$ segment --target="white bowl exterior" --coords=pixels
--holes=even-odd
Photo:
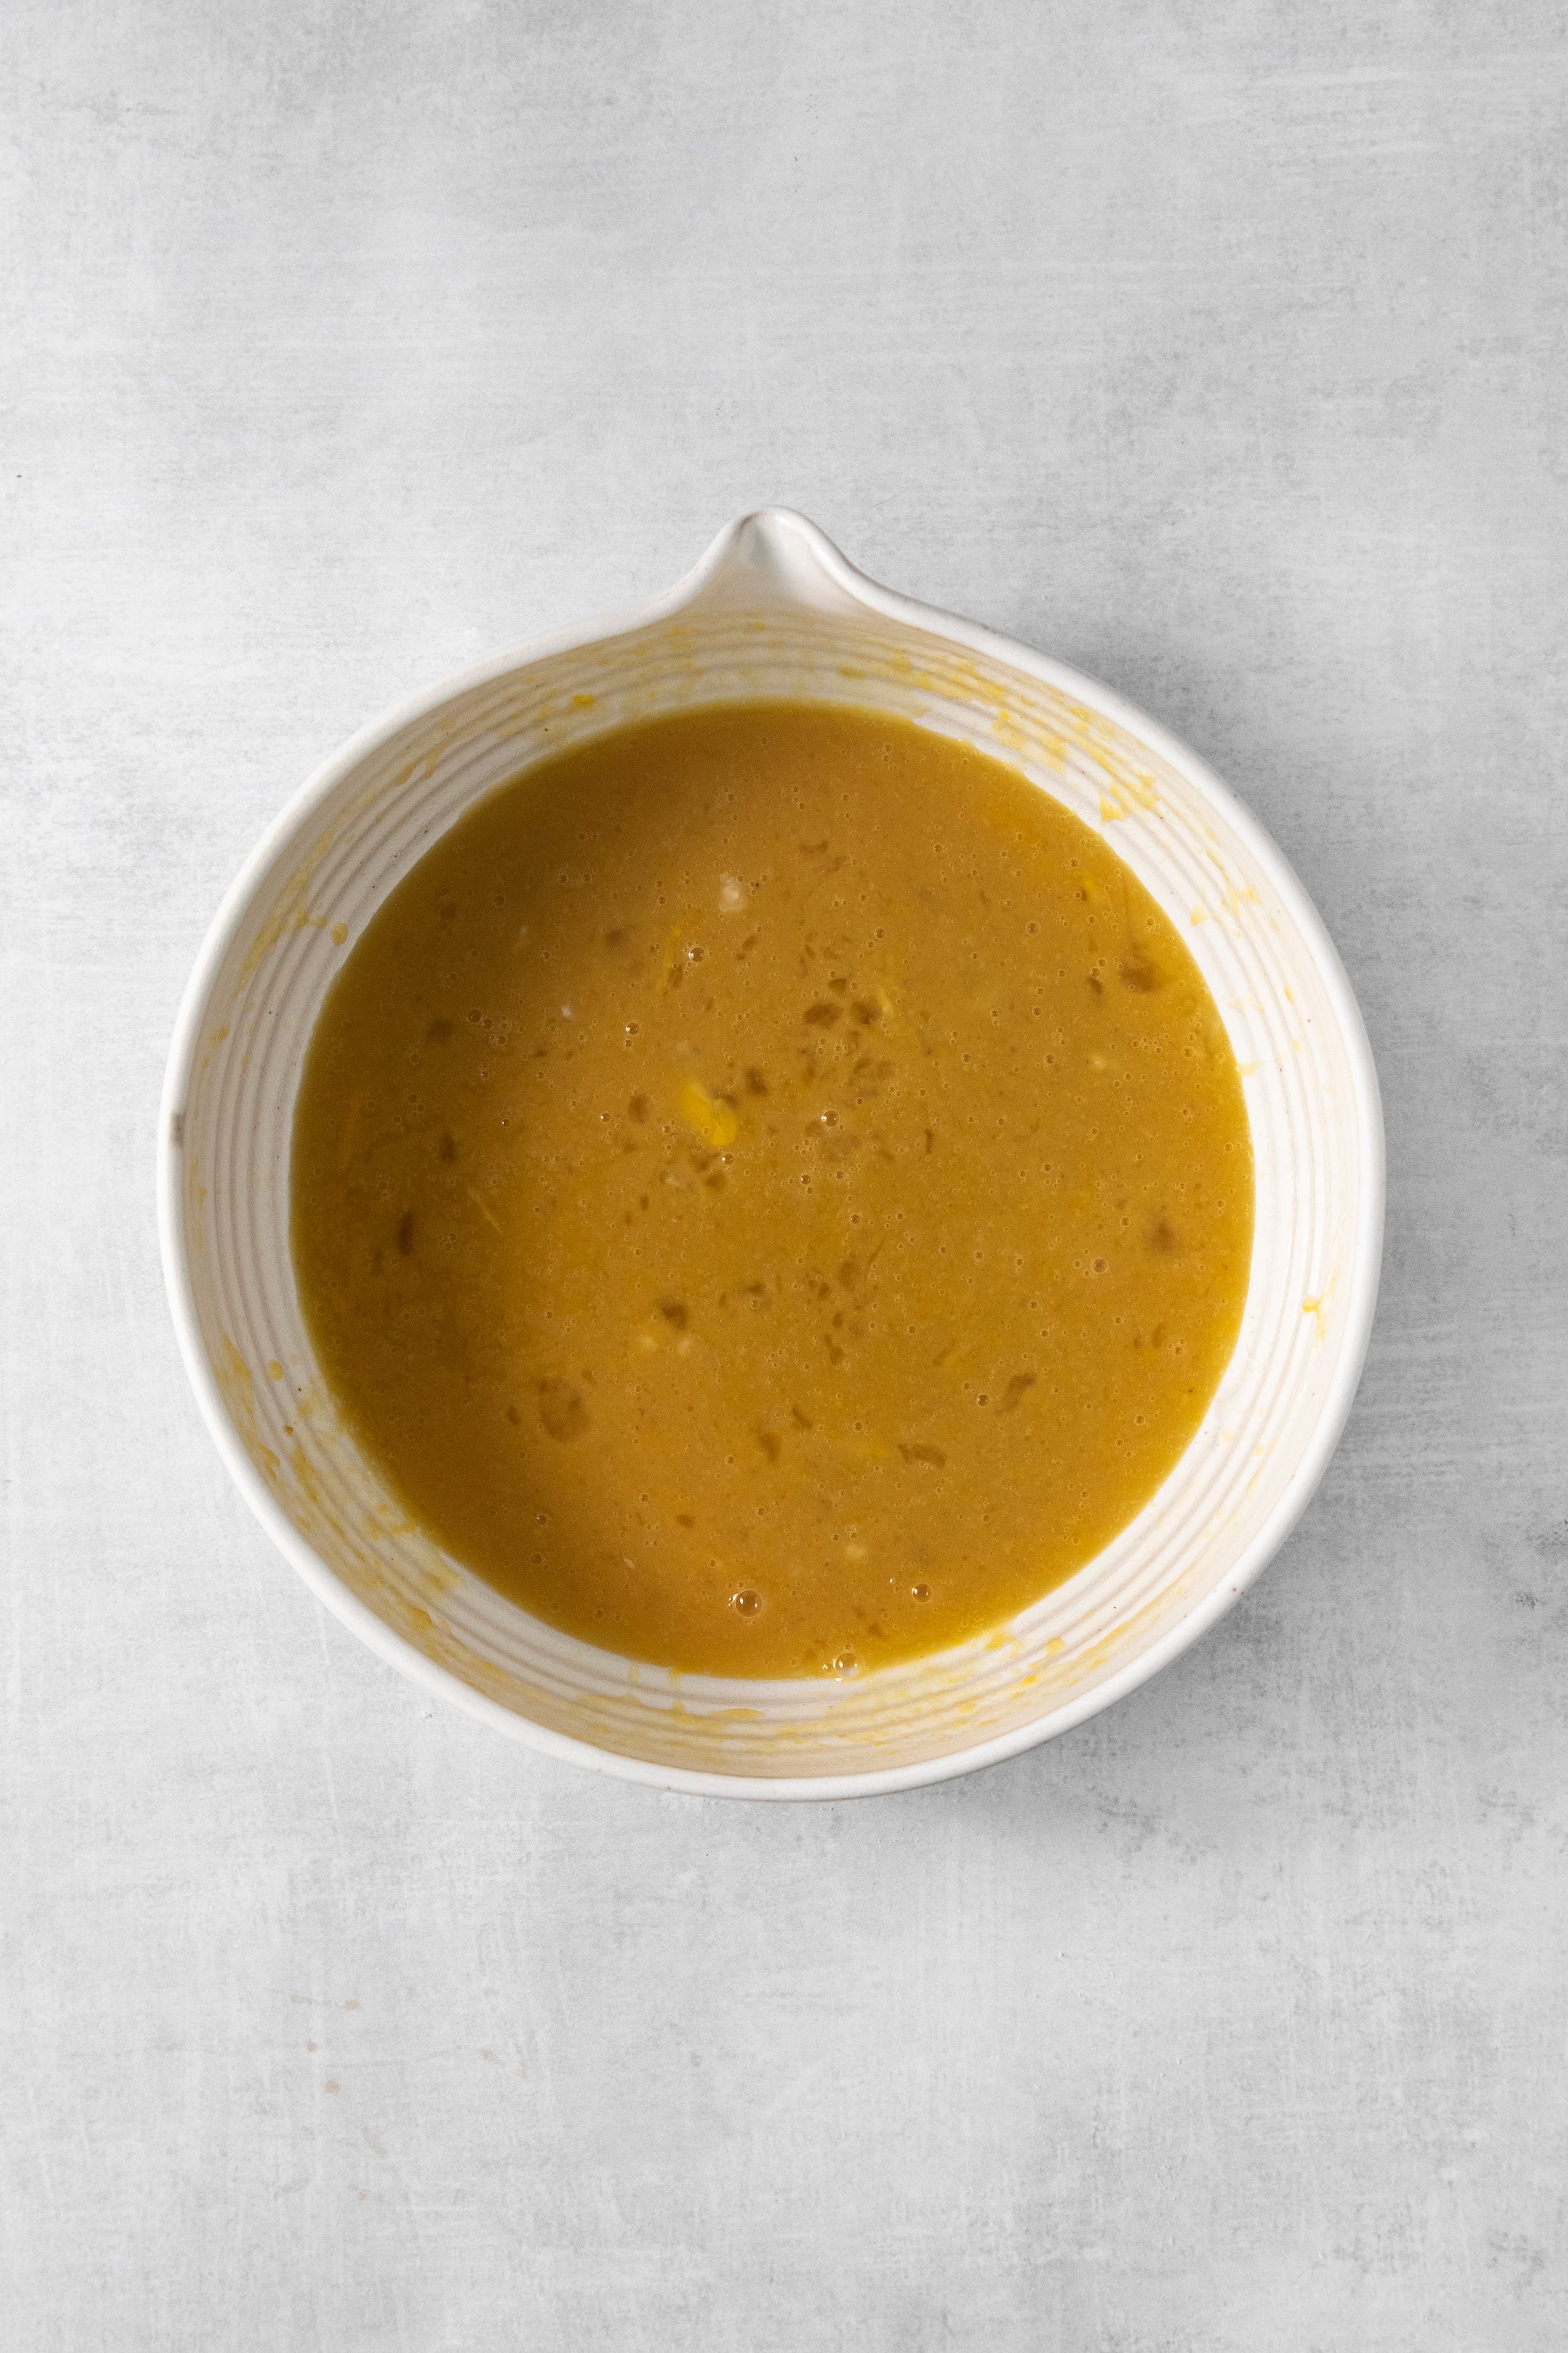
[[[988,1763],[1068,1727],[1143,1679],[1215,1620],[1279,1546],[1321,1474],[1354,1392],[1375,1300],[1383,1208],[1382,1129],[1371,1055],[1351,990],[1321,922],[1275,847],[1201,762],[1117,698],[1059,665],[868,583],[804,519],[773,510],[730,527],[689,579],[649,609],[535,648],[455,681],[354,739],[287,810],[230,893],[192,979],[171,1058],[159,1154],[165,1266],[185,1357],[210,1425],[247,1497],[318,1593],[385,1656],[517,1736],[658,1785],[727,1794],[834,1797],[909,1786]],[[303,1056],[329,986],[365,924],[428,845],[481,797],[532,763],[625,723],[680,707],[774,695],[889,711],[1006,758],[1108,839],[1181,931],[1215,997],[1244,1076],[1258,1187],[1253,1268],[1238,1347],[1200,1430],[1174,1472],[1131,1525],[1082,1571],[1005,1628],[926,1660],[837,1679],[751,1682],[671,1674],[591,1648],[533,1620],[439,1550],[406,1515],[338,1419],[302,1321],[288,1239],[290,1129]]]

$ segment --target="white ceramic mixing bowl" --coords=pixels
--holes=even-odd
[[[543,640],[420,696],[356,736],[304,787],[258,846],[220,910],[184,997],[169,1064],[159,1145],[161,1234],[174,1314],[193,1385],[220,1451],[253,1510],[317,1595],[374,1649],[429,1689],[535,1747],[658,1786],[729,1796],[836,1798],[910,1787],[996,1761],[1073,1725],[1142,1682],[1212,1624],[1275,1552],[1310,1497],[1342,1427],[1360,1372],[1376,1297],[1383,1209],[1383,1135],[1374,1070],[1353,995],[1320,919],[1275,845],[1193,754],[1101,686],[1018,645],[874,586],[801,516],[767,510],[727,528],[688,579],[648,607]],[[533,1620],[440,1551],[407,1517],[339,1421],[303,1324],[288,1244],[290,1132],[302,1060],[326,992],[358,935],[425,849],[482,796],[531,763],[626,722],[679,707],[764,695],[877,707],[1004,755],[1108,839],[1185,936],[1220,1008],[1244,1077],[1258,1171],[1255,1255],[1239,1344],[1209,1411],[1179,1465],[1132,1524],[1080,1573],[1004,1628],[926,1660],[835,1680],[731,1681],[664,1672],[589,1647]]]

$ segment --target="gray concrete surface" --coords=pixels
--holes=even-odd
[[[6,1556],[0,2338],[19,2353],[217,2348],[973,2353],[1057,2347],[1131,2353],[1510,2353],[1568,2342],[1563,1869],[1568,1821],[1564,1018],[1568,700],[1568,20],[1532,0],[1342,11],[1254,0],[714,5],[13,0],[5,16],[4,830],[0,1236]],[[668,582],[736,508],[797,503],[875,575],[1079,661],[1184,732],[1252,802],[1318,896],[1363,998],[1386,1089],[1392,1190],[1384,1305],[1360,1403],[1318,1503],[1263,1583],[1201,1649],[1091,1728],[988,1778],[862,1809],[763,1811],[651,1796],[543,1764],[426,1702],[323,1617],[232,1495],[186,1395],[162,1301],[150,1196],[154,1103],[177,994],[221,888],[283,796],[364,716],[486,650]]]

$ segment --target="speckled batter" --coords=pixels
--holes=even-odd
[[[744,1675],[850,1672],[938,1648],[1011,1616],[1094,1556],[1153,1493],[1192,1438],[1236,1342],[1250,1264],[1254,1176],[1241,1082],[1215,1004],[1174,929],[1100,839],[1012,768],[874,712],[758,703],[694,712],[614,734],[534,769],[475,808],[421,859],[349,953],[311,1041],[294,1129],[292,1246],[310,1330],[343,1412],[406,1504],[449,1552],[536,1614],[600,1646],[678,1668]]]

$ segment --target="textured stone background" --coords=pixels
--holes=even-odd
[[[1029,2353],[1510,2353],[1568,2342],[1563,1871],[1568,1817],[1564,1018],[1568,871],[1568,19],[1533,0],[1350,9],[1173,0],[500,5],[498,0],[11,0],[5,15],[4,831],[0,1224],[6,1577],[1,2121],[5,2345],[56,2353],[213,2348]],[[1385,1088],[1392,1188],[1384,1303],[1360,1402],[1316,1505],[1262,1584],[1196,1652],[1089,1729],[987,1778],[858,1809],[763,1810],[653,1796],[542,1763],[426,1702],[323,1617],[232,1495],[186,1395],[160,1292],[151,1187],[155,1092],[180,988],[222,886],[282,797],[363,717],[485,651],[666,585],[734,510],[764,499],[804,507],[877,577],[1026,637],[1113,681],[1194,742],[1272,828],[1324,910],[1363,1002]]]

